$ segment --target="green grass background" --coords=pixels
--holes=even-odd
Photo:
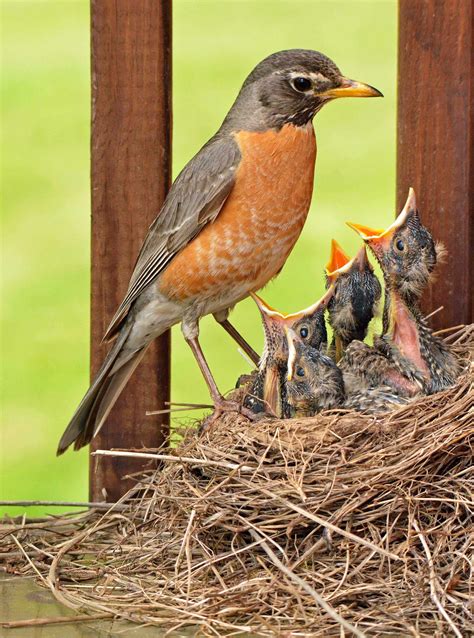
[[[81,1],[3,1],[2,6],[2,363],[1,499],[87,499],[87,460],[85,451],[54,457],[57,441],[88,384],[89,302],[89,2]],[[347,76],[371,83],[385,93],[384,100],[340,100],[325,107],[315,120],[318,144],[316,180],[312,209],[301,239],[278,279],[269,285],[262,296],[279,309],[293,311],[310,304],[324,291],[322,275],[331,237],[336,237],[350,254],[359,246],[355,234],[342,223],[348,219],[383,227],[393,216],[395,184],[396,1],[286,1],[174,0],[173,67],[174,138],[173,157],[174,175],[217,129],[248,71],[267,54],[287,47],[317,48],[333,58]],[[232,388],[238,375],[250,369],[224,332],[208,318],[202,321],[202,344],[222,390]],[[173,399],[177,401],[208,401],[207,391],[188,349],[175,328],[173,336]],[[258,349],[263,339],[258,314],[251,301],[245,301],[234,312],[234,322]],[[30,514],[42,513],[37,507]]]

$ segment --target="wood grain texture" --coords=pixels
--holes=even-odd
[[[438,328],[473,321],[473,293],[472,250],[474,219],[474,0],[399,0],[398,105],[397,201],[397,210],[401,210],[410,185],[415,189],[422,219],[435,237],[443,242],[448,250],[447,262],[438,268],[438,277],[426,298],[425,309],[432,310],[442,305],[445,309],[434,316],[432,324]]]
[[[171,0],[93,0],[91,8],[92,49],[92,243],[91,374],[95,375],[110,345],[100,344],[106,328],[125,293],[136,258],[149,226],[159,211],[170,184],[171,136]],[[168,434],[167,417],[145,416],[145,411],[160,409],[169,398],[170,384],[170,341],[168,333],[153,344],[123,392],[102,430],[93,442],[92,449],[157,447]],[[90,457],[90,500],[115,500],[131,485],[121,477],[142,469],[143,463],[134,459]]]

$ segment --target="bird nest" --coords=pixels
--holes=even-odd
[[[425,636],[470,635],[474,632],[473,599],[474,472],[473,468],[474,418],[473,365],[474,326],[468,326],[447,338],[467,365],[456,385],[440,394],[424,397],[383,416],[368,416],[345,410],[326,412],[312,418],[253,422],[228,414],[201,435],[187,431],[181,444],[173,450],[159,451],[163,466],[136,478],[136,485],[121,501],[105,512],[89,511],[79,516],[52,518],[42,522],[6,521],[0,549],[10,573],[35,573],[62,603],[80,610],[175,629],[193,624],[209,635],[246,632],[261,636]]]

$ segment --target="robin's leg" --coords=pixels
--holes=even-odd
[[[228,400],[223,397],[219,391],[213,376],[200,346],[199,341],[197,336],[185,338],[191,349],[207,384],[214,404],[215,410],[212,421],[224,412],[238,412],[250,419],[255,419],[255,414],[250,410],[237,402]]]

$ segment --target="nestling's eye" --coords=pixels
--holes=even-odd
[[[307,327],[301,327],[300,330],[300,336],[304,339],[308,337],[309,332]]]
[[[305,372],[303,368],[301,367],[297,367],[296,371],[296,375],[300,377],[304,377],[305,376]]]
[[[305,92],[309,90],[311,88],[312,84],[310,80],[308,78],[304,77],[297,77],[292,80],[292,84],[295,89],[299,92]]]
[[[396,248],[399,252],[403,252],[405,247],[403,240],[399,239],[396,243]]]

